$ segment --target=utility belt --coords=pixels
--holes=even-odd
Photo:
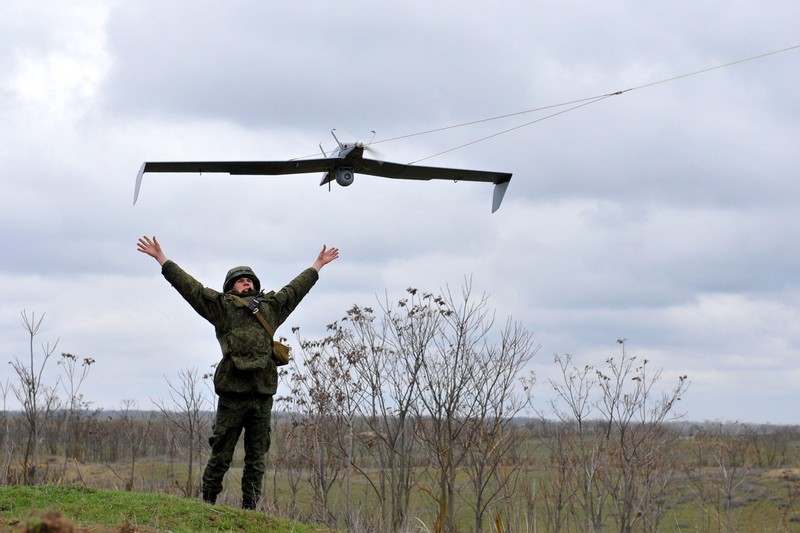
[[[222,394],[218,394],[219,397],[238,401],[265,401],[271,398],[274,395],[254,392],[245,393],[227,392]]]

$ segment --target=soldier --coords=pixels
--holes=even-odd
[[[269,448],[271,411],[278,380],[276,362],[274,358],[272,332],[285,321],[318,279],[321,267],[338,258],[338,249],[323,247],[314,263],[278,292],[262,293],[259,279],[248,266],[232,268],[225,277],[222,293],[204,286],[166,257],[155,237],[144,236],[138,240],[138,250],[156,259],[162,268],[162,274],[194,309],[213,325],[222,351],[222,358],[215,371],[214,386],[218,399],[217,413],[212,435],[209,439],[211,454],[203,476],[202,490],[204,501],[213,504],[221,491],[223,478],[229,467],[240,435],[244,429],[245,460],[241,483],[243,509],[254,509],[259,500],[265,468],[265,455]],[[263,325],[257,315],[264,318]]]

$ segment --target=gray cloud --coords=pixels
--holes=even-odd
[[[665,368],[665,377],[687,372],[694,383],[684,402],[689,418],[794,422],[786,401],[797,394],[798,311],[797,168],[796,50],[648,87],[654,82],[794,45],[798,7],[787,1],[765,6],[749,2],[647,6],[633,1],[610,5],[511,2],[492,10],[478,2],[381,6],[358,1],[345,9],[330,3],[259,5],[242,2],[142,2],[113,6],[89,1],[37,8],[15,0],[0,6],[2,157],[0,304],[0,350],[9,358],[26,352],[19,311],[47,312],[47,339],[60,339],[60,349],[97,359],[84,394],[108,409],[131,397],[144,407],[166,392],[164,379],[187,367],[208,368],[219,356],[212,332],[159,276],[157,264],[134,250],[138,235],[157,234],[170,256],[208,285],[217,287],[231,264],[252,264],[268,287],[279,287],[312,261],[322,243],[341,247],[342,253],[289,322],[314,337],[353,304],[371,305],[377,297],[400,298],[408,285],[433,292],[471,280],[476,291],[490,294],[499,316],[511,315],[535,332],[543,347],[533,367],[543,377],[553,372],[551,353],[569,353],[593,365],[618,352],[617,337],[628,337],[631,350]],[[376,145],[383,159],[514,172],[502,210],[490,215],[491,186],[466,183],[403,183],[360,175],[349,189],[318,187],[319,176],[239,177],[216,175],[146,175],[138,205],[131,207],[135,173],[143,160],[280,159],[318,153],[317,144],[332,148],[331,127],[345,135],[379,140],[638,87],[642,87],[471,145],[475,140],[546,117],[558,108]],[[9,365],[1,365],[0,382],[10,378]],[[782,379],[782,392],[767,384]]]

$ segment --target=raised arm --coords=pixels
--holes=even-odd
[[[138,251],[146,254],[152,257],[158,261],[159,265],[163,266],[167,261],[168,259],[163,252],[160,245],[155,236],[152,237],[152,241],[148,236],[144,236],[139,238],[137,246]]]
[[[324,244],[323,247],[318,256],[312,266],[318,273],[322,268],[322,267],[339,257],[339,250],[335,247],[329,249],[328,250]]]

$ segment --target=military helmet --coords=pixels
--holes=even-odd
[[[234,284],[239,278],[246,277],[250,278],[252,280],[256,293],[261,291],[260,281],[253,271],[249,266],[238,266],[229,270],[225,278],[223,289],[224,292],[229,292],[232,288]]]

